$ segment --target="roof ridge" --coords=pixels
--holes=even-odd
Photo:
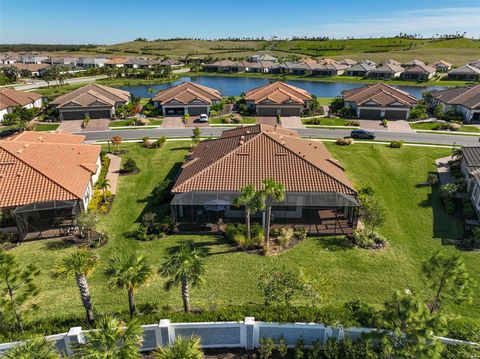
[[[304,157],[298,154],[290,148],[270,135],[272,133],[262,132],[263,134],[267,135],[270,139],[274,141],[293,154],[311,166],[315,167],[319,170],[324,174],[336,181],[340,183],[344,186],[355,191],[355,189],[354,189],[337,178],[326,172],[326,171]],[[290,137],[295,139],[299,139],[298,137],[287,135],[280,135]],[[300,137],[300,140],[304,140],[302,139]]]
[[[63,185],[58,182],[54,179],[47,175],[31,164],[20,157],[18,156],[10,150],[6,148],[0,143],[0,148],[1,148],[20,161],[32,169],[37,173],[44,177],[50,181],[54,184],[60,187],[67,192],[74,196],[78,198],[81,198]]]
[[[196,173],[180,184],[179,185],[179,186],[183,186],[195,178],[199,176],[203,173],[208,169],[210,169],[213,165],[230,157],[234,154],[236,154],[238,150],[239,149],[243,147],[254,139],[258,137],[260,137],[258,136],[264,132],[260,132],[255,134],[251,137],[251,138],[247,140],[242,144],[238,146],[234,149],[225,155],[215,160]],[[243,135],[237,135],[239,136],[235,136],[224,138],[222,139],[245,136]],[[177,186],[171,189],[173,193],[173,191]],[[218,138],[219,141],[223,138]]]
[[[480,87],[480,84],[476,84],[478,85],[474,85],[470,87],[467,86],[468,90],[458,95],[450,100],[451,101],[453,101],[460,97],[465,95],[469,93],[473,90],[477,88],[478,87]]]

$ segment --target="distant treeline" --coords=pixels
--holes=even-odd
[[[0,52],[38,52],[47,51],[45,52],[54,51],[79,51],[83,49],[90,49],[95,48],[100,45],[92,44],[81,45],[65,44],[66,45],[60,44],[0,44]]]

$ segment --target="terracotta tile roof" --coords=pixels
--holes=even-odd
[[[42,97],[41,95],[31,92],[27,92],[19,91],[8,88],[0,88],[0,109],[4,109],[9,107],[24,106],[34,102]]]
[[[480,109],[480,84],[478,85],[461,87],[451,88],[450,89],[433,91],[431,93],[432,97],[444,103],[452,105],[461,105],[467,108],[474,109]]]
[[[48,142],[28,141],[28,136],[18,136],[11,140],[0,140],[0,207],[12,207],[37,202],[56,200],[66,200],[81,199],[93,174],[97,168],[96,164],[100,153],[100,146],[73,143],[78,141],[63,134],[59,135],[65,142],[61,143],[59,139],[54,140],[52,136],[56,134],[49,134]]]
[[[355,102],[358,106],[370,102],[374,102],[381,106],[388,106],[395,103],[399,103],[405,106],[410,107],[414,106],[417,102],[416,98],[406,92],[382,83],[378,83],[369,85],[342,92],[344,101],[349,102]]]
[[[85,136],[81,135],[76,135],[66,132],[59,132],[53,133],[43,132],[25,131],[15,135],[7,138],[5,141],[16,142],[44,143],[55,144],[82,144],[85,140]]]
[[[257,189],[261,189],[263,180],[271,178],[284,184],[287,191],[292,192],[332,192],[346,194],[355,194],[356,192],[338,162],[331,158],[330,154],[322,143],[301,139],[295,131],[264,125],[256,125],[224,131],[220,138],[201,142],[195,149],[190,158],[182,167],[182,171],[176,182],[172,192],[179,193],[194,191],[236,191],[248,184],[253,184]]]
[[[118,57],[114,57],[116,58],[110,58],[107,62],[106,60],[105,64],[114,65],[119,65],[127,63],[128,59],[126,58]]]
[[[204,103],[210,104],[214,101],[218,101],[221,100],[221,95],[218,90],[194,83],[190,82],[184,82],[180,84],[161,91],[157,93],[153,100],[163,104],[167,103],[173,100],[177,100],[179,102],[183,104],[188,104],[193,101],[198,100]]]
[[[253,101],[256,105],[266,101],[270,101],[276,103],[281,103],[292,102],[302,104],[312,99],[312,96],[306,91],[297,87],[287,84],[283,82],[276,82],[257,88],[253,89],[249,91],[245,94],[245,99],[248,101]]]
[[[90,84],[58,97],[49,104],[59,107],[61,107],[73,102],[80,106],[87,106],[93,103],[97,100],[107,104],[112,105],[117,102],[126,102],[130,101],[130,92],[93,83]]]

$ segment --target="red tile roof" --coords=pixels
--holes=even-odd
[[[82,199],[91,177],[96,171],[98,158],[100,154],[100,146],[79,144],[80,139],[83,143],[83,136],[78,136],[63,134],[49,134],[44,138],[43,142],[29,138],[30,135],[21,135],[9,139],[0,141],[0,207],[13,207],[30,203],[57,200],[67,200]],[[54,140],[54,136],[60,137]],[[73,137],[81,137],[75,140]]]
[[[0,109],[4,109],[9,107],[24,106],[34,102],[43,97],[36,93],[19,91],[8,88],[0,88]]]
[[[323,143],[301,139],[295,131],[264,125],[256,125],[224,131],[220,138],[201,142],[195,149],[190,158],[182,167],[182,171],[175,184],[172,192],[179,193],[194,191],[236,191],[248,184],[253,184],[257,189],[261,189],[263,180],[271,178],[285,185],[286,191],[295,192],[332,192],[346,194],[356,194],[355,190],[337,161],[333,159]]]
[[[307,101],[312,100],[312,96],[306,91],[300,88],[279,81],[248,91],[245,95],[245,99],[248,101],[252,101],[256,104],[259,104],[263,102],[273,102],[278,104],[287,103],[292,103],[303,104]]]
[[[381,106],[388,106],[395,103],[399,103],[405,106],[410,107],[414,106],[417,102],[416,98],[406,92],[382,83],[377,83],[370,85],[364,86],[350,90],[344,91],[342,94],[345,102],[354,102],[359,106],[369,102],[374,102]]]
[[[178,85],[163,90],[156,94],[153,100],[163,104],[165,104],[173,100],[183,104],[188,104],[194,101],[199,101],[203,103],[211,104],[212,102],[221,100],[221,95],[218,90],[201,85],[191,82],[185,82]]]

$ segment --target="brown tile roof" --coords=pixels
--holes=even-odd
[[[127,58],[119,57],[115,57],[110,59],[104,63],[106,64],[115,65],[119,65],[124,64],[128,62],[128,60]]]
[[[4,109],[9,107],[22,106],[32,103],[43,97],[36,93],[19,91],[8,88],[0,88],[0,109]]]
[[[184,165],[181,173],[176,182],[172,192],[177,193],[183,193],[193,191],[236,191],[248,184],[253,184],[257,189],[261,189],[263,180],[271,178],[285,185],[286,191],[295,192],[332,192],[346,194],[355,194],[356,192],[340,165],[335,161],[322,143],[301,139],[295,131],[264,125],[256,125],[224,131],[220,138],[201,142],[195,149],[190,158]]]
[[[81,199],[92,176],[97,168],[96,164],[100,153],[100,146],[77,144],[78,140],[61,136],[65,142],[61,143],[49,136],[49,142],[30,142],[24,137],[18,136],[12,140],[0,140],[0,207],[12,207],[37,202],[56,200],[66,200]]]
[[[381,106],[388,106],[395,103],[400,103],[405,106],[410,107],[414,106],[417,102],[416,98],[406,92],[382,83],[378,83],[369,85],[346,91],[342,93],[344,101],[349,102],[355,102],[358,106],[370,102],[374,102]]]
[[[432,97],[439,100],[444,103],[452,105],[461,105],[467,108],[474,109],[480,109],[480,84],[478,85],[461,87],[451,88],[450,89],[433,91],[431,93]]]
[[[183,104],[188,104],[193,101],[198,100],[202,102],[210,104],[214,101],[221,100],[221,95],[218,90],[194,83],[190,82],[184,82],[180,84],[161,91],[154,96],[153,100],[163,104],[167,103],[173,100],[175,100]]]
[[[58,97],[49,104],[59,107],[64,106],[72,102],[77,104],[79,106],[88,106],[98,100],[99,101],[112,106],[117,102],[128,102],[130,99],[130,92],[93,83],[92,83],[85,86]]]
[[[307,91],[279,81],[279,82],[272,83],[249,91],[245,94],[245,100],[252,101],[256,104],[259,104],[266,101],[273,102],[279,104],[290,102],[301,104],[303,104],[313,98]]]
[[[43,132],[25,131],[13,136],[9,137],[6,141],[15,142],[43,143],[54,144],[82,144],[85,140],[85,136],[81,135],[76,135],[66,132],[59,132],[53,133]]]
[[[438,62],[434,63],[434,66],[442,66],[442,65],[446,67],[452,67],[452,64],[448,62],[443,60],[439,60]]]
[[[404,71],[406,73],[424,73],[428,74],[433,73],[436,71],[436,68],[425,64],[418,64],[411,67]]]
[[[15,63],[6,65],[2,66],[4,67],[13,67],[18,69],[19,70],[27,70],[32,72],[36,72],[42,69],[44,69],[50,67],[50,66],[51,65],[42,63],[43,64],[30,64],[18,63]]]
[[[380,67],[376,68],[371,71],[373,73],[391,73],[391,74],[404,72],[405,70],[403,67],[396,65],[388,63],[384,63],[386,64],[382,64]]]

